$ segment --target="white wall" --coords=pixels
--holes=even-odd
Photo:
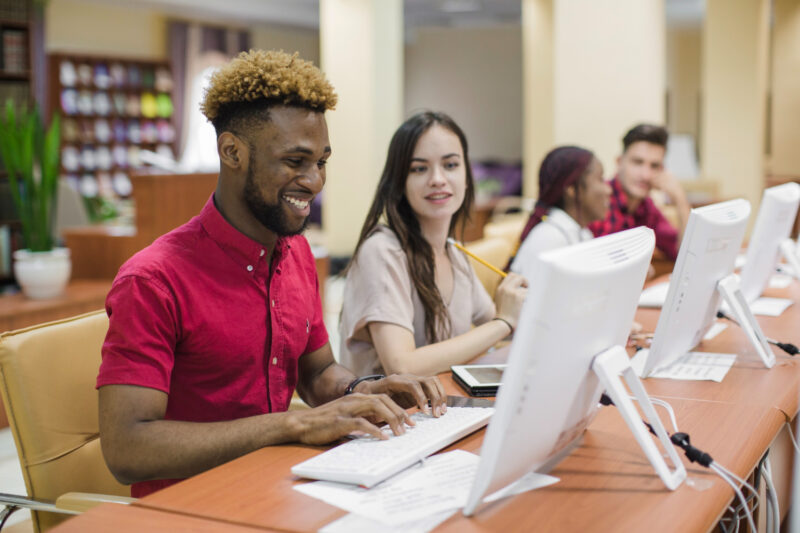
[[[255,49],[269,50],[274,49],[283,50],[288,53],[299,52],[299,56],[303,59],[310,61],[319,67],[320,61],[320,48],[319,31],[311,29],[289,28],[277,26],[254,26],[250,28],[251,34],[251,46]]]
[[[447,112],[462,127],[469,141],[471,157],[476,160],[490,157],[508,160],[520,160],[522,156],[522,38],[520,26],[505,26],[494,28],[422,28],[414,32],[405,49],[405,118],[418,111],[428,109]]]

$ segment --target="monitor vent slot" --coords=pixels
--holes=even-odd
[[[616,264],[624,263],[628,260],[628,256],[625,251],[626,250],[620,249],[615,249],[609,251],[608,255],[611,261]]]

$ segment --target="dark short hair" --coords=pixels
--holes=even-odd
[[[622,139],[623,147],[623,153],[634,143],[642,141],[660,146],[666,148],[669,135],[667,129],[661,126],[649,124],[638,124],[628,131]]]

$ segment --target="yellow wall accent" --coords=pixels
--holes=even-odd
[[[796,0],[774,0],[772,84],[772,141],[771,170],[772,174],[800,176],[800,3]]]
[[[665,1],[617,0],[612,3],[589,0],[556,0],[554,13],[555,61],[554,78],[555,144],[577,144],[592,150],[603,163],[606,175],[614,174],[616,157],[621,153],[621,138],[630,127],[640,122],[664,123],[665,57]]]
[[[348,255],[352,253],[377,185],[391,136],[402,121],[403,85],[403,7],[401,0],[320,0],[320,38],[322,67],[340,97],[336,110],[326,113],[333,152],[327,170],[327,181],[324,194],[323,221],[327,245],[332,255]]]
[[[527,197],[538,197],[538,169],[545,155],[554,145],[554,95],[553,0],[522,0],[523,58],[522,66],[523,74],[524,121],[523,150],[523,195]]]
[[[756,213],[764,184],[763,175],[765,115],[769,25],[769,0],[707,0],[702,59],[703,98],[702,113],[701,165],[704,177],[720,181],[720,193],[723,198],[742,197],[750,201]]]
[[[667,87],[670,97],[670,103],[668,111],[667,124],[671,133],[691,134],[698,142],[699,124],[699,107],[701,72],[702,27],[697,25],[692,27],[680,27],[668,29],[666,42],[667,46]]]

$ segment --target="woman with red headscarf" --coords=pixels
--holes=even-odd
[[[557,147],[547,154],[541,165],[539,173],[539,198],[521,236],[521,244],[511,266],[512,272],[521,273],[530,280],[535,259],[541,252],[574,244],[592,238],[592,233],[585,227],[590,223],[604,218],[608,209],[612,187],[603,179],[603,167],[599,160],[588,150],[573,146]]]

